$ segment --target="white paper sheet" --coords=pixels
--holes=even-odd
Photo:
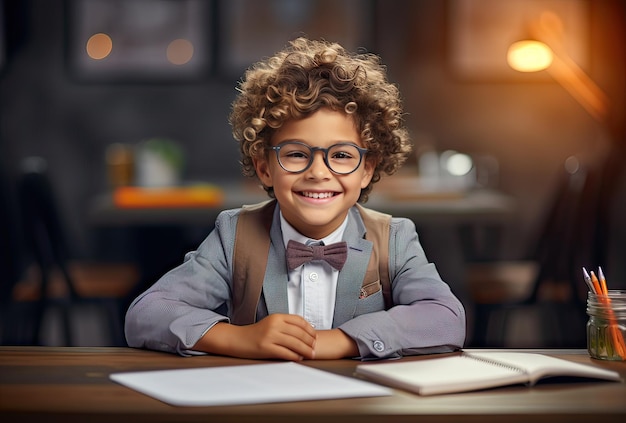
[[[391,389],[364,381],[339,375],[291,362],[283,362],[233,366],[185,369],[115,373],[110,375],[111,380],[172,405],[183,406],[206,406],[248,404],[341,398],[383,396],[391,395]]]

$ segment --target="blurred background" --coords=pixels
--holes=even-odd
[[[539,247],[568,253],[565,263],[571,298],[581,299],[576,286],[584,288],[579,265],[603,267],[611,288],[626,288],[625,176],[622,171],[626,136],[626,2],[622,0],[19,0],[0,0],[0,159],[2,191],[2,274],[4,343],[64,343],[39,327],[38,342],[8,333],[31,314],[16,305],[16,287],[27,278],[37,258],[24,228],[27,221],[19,188],[24,171],[47,169],[71,261],[139,263],[144,285],[161,272],[181,261],[183,254],[196,246],[211,228],[214,215],[197,210],[190,224],[180,225],[172,219],[106,218],[94,213],[98,199],[121,186],[175,186],[196,181],[220,188],[242,182],[237,148],[227,120],[238,80],[248,65],[280,49],[299,34],[341,42],[348,49],[378,53],[388,67],[389,79],[400,87],[415,149],[401,176],[420,180],[429,194],[396,201],[441,202],[451,191],[462,197],[465,191],[490,190],[510,202],[507,214],[492,221],[435,223],[423,234],[427,255],[466,304],[473,323],[483,289],[493,293],[485,266],[474,275],[471,265],[501,264],[522,261],[535,265],[522,292],[528,293],[544,263],[534,253]],[[543,37],[555,55],[552,69],[519,73],[507,63],[507,49],[518,40]],[[593,193],[555,209],[563,191],[562,177],[578,174],[580,169],[591,169],[597,177]],[[475,344],[538,346],[552,345],[560,326],[552,327],[545,338],[534,325],[524,338],[509,327],[506,340],[501,336]],[[441,235],[451,228],[462,232],[463,269],[450,262],[449,238]],[[572,223],[585,237],[579,238],[557,224],[591,204],[594,211]],[[463,176],[462,183],[426,185],[442,176]],[[32,286],[21,302],[36,303],[44,294]],[[113,342],[88,337],[100,331],[97,321],[82,342]],[[472,325],[468,343],[482,337]],[[584,347],[584,337],[575,336],[570,344]],[[460,169],[452,167],[451,155],[460,160]],[[217,209],[224,205],[205,191]],[[393,210],[392,198],[378,201]],[[487,302],[508,303],[509,299],[490,298]],[[418,228],[429,225],[415,217]],[[584,314],[584,303],[574,306]],[[541,316],[538,326],[548,326]]]

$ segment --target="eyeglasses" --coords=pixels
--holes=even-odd
[[[361,163],[364,155],[368,150],[360,147],[352,143],[341,143],[335,144],[327,148],[317,147],[312,147],[304,143],[297,141],[289,141],[270,148],[276,152],[277,159],[281,167],[286,171],[292,173],[301,173],[307,170],[313,163],[315,152],[320,151],[324,153],[324,161],[327,167],[333,172],[337,174],[344,175],[352,173],[357,170]]]

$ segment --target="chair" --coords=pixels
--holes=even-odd
[[[525,347],[585,347],[585,304],[586,286],[582,279],[582,266],[592,267],[601,264],[597,246],[602,243],[597,221],[600,190],[602,185],[601,168],[585,167],[578,158],[572,156],[567,159],[552,203],[526,260],[512,261],[478,262],[468,266],[467,280],[475,308],[472,347],[503,347],[509,328],[509,318],[516,312],[536,313],[539,317],[536,334],[540,336],[539,343]]]
[[[60,312],[62,322],[64,341],[65,345],[77,345],[73,334],[73,316],[80,306],[88,305],[97,307],[103,311],[109,327],[110,337],[114,345],[125,345],[122,320],[124,306],[128,296],[139,279],[139,273],[135,265],[123,263],[103,263],[72,260],[68,243],[47,171],[46,161],[39,158],[30,158],[25,161],[18,183],[17,194],[25,244],[33,259],[33,264],[29,266],[23,277],[13,288],[12,299],[14,303],[30,306],[32,323],[24,343],[41,344],[41,330],[46,311],[56,307]]]

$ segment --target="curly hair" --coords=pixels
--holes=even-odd
[[[266,146],[270,143],[272,135],[287,121],[304,118],[323,108],[344,112],[353,117],[363,143],[368,150],[367,160],[372,160],[375,166],[371,183],[362,190],[358,202],[365,203],[374,183],[380,180],[382,171],[390,175],[396,172],[404,162],[411,150],[410,138],[403,122],[402,104],[397,86],[387,81],[386,70],[377,55],[364,53],[349,53],[340,44],[297,38],[289,43],[287,48],[249,68],[238,85],[239,94],[233,102],[229,119],[234,137],[239,143],[243,174],[252,177],[256,175],[253,159],[267,153]],[[272,187],[264,187],[270,196],[274,196]]]

